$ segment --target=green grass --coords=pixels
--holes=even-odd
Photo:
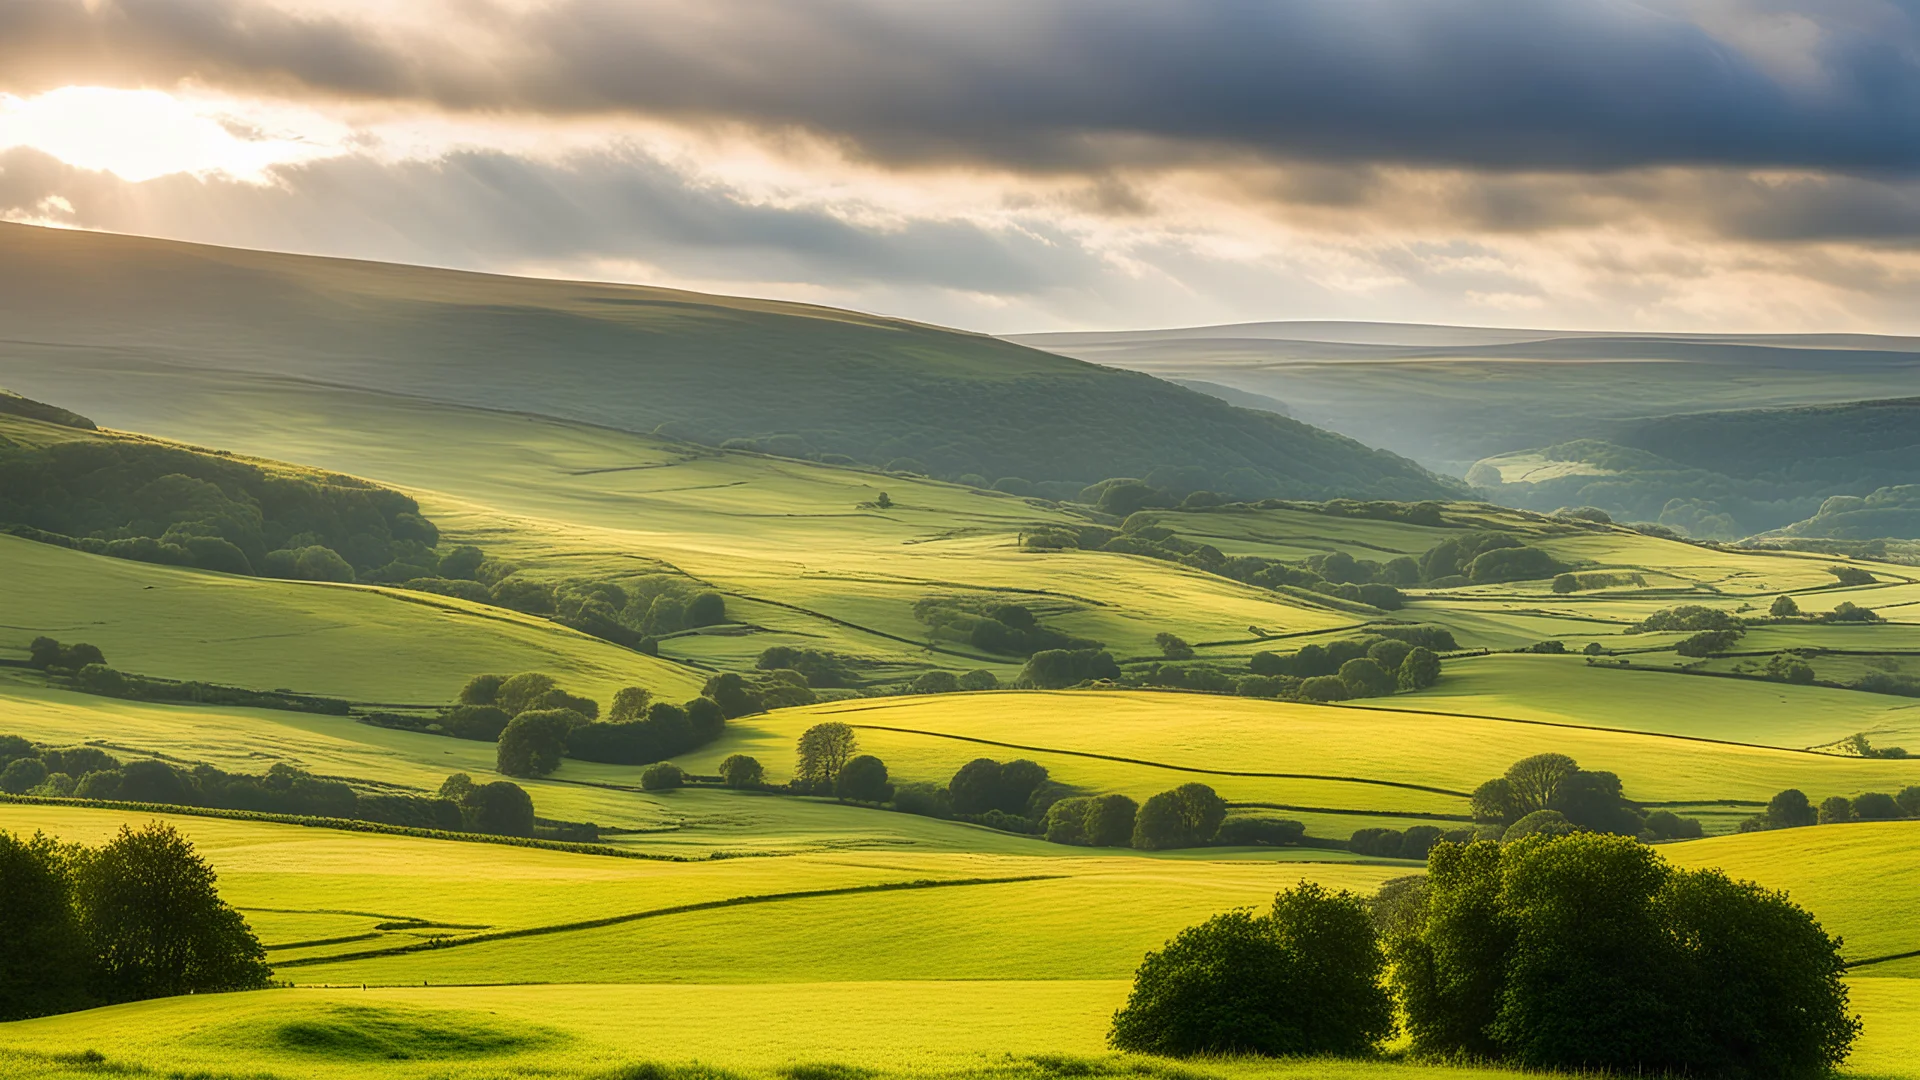
[[[337,696],[361,702],[435,704],[448,702],[468,678],[482,672],[549,671],[572,689],[606,701],[621,686],[640,684],[669,697],[692,697],[705,679],[699,674],[517,612],[397,589],[286,581],[210,573],[92,555],[0,535],[0,576],[8,580],[8,602],[0,635],[0,658],[24,659],[27,642],[39,635],[96,644],[115,667],[144,674]]]

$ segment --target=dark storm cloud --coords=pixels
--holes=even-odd
[[[1609,169],[1668,164],[1906,169],[1920,162],[1920,34],[1911,0],[1291,0],[564,0],[524,10],[465,0],[455,38],[337,16],[303,18],[247,0],[98,0],[13,0],[0,6],[0,81],[26,90],[65,82],[197,79],[216,85],[551,114],[630,113],[810,130],[884,161],[946,160],[1039,169],[1069,169],[1239,154],[1294,161],[1408,163],[1498,169]]]
[[[832,286],[872,283],[1006,295],[1038,293],[1083,282],[1099,272],[1098,259],[1065,238],[1015,230],[989,230],[962,220],[916,220],[894,225],[860,226],[818,209],[758,205],[723,187],[694,181],[638,150],[579,154],[551,163],[492,151],[459,152],[433,161],[382,162],[355,155],[272,169],[268,185],[177,174],[139,183],[69,166],[33,149],[0,150],[0,217],[47,218],[86,228],[188,237],[202,242],[459,266],[498,266],[541,261],[632,260],[657,266],[677,276],[759,282],[799,281]]]

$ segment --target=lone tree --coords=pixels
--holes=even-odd
[[[1783,594],[1777,597],[1772,603],[1769,609],[1769,614],[1776,618],[1792,618],[1801,616],[1801,609],[1792,596]]]
[[[853,729],[843,722],[827,722],[810,727],[799,738],[797,748],[797,760],[794,783],[801,790],[818,793],[831,792],[834,781],[857,750],[857,742]]]
[[[239,913],[218,898],[215,872],[173,827],[156,823],[137,831],[126,827],[102,848],[79,859],[74,876],[74,893],[81,931],[93,954],[92,991],[97,999],[114,1003],[188,993],[256,989],[266,986],[270,973],[263,948]]]
[[[1349,892],[1331,893],[1312,882],[1278,895],[1269,914],[1232,911],[1186,930],[1143,961],[1126,1005],[1115,1015],[1108,1042],[1116,1049],[1173,1056],[1231,1053],[1274,1055],[1358,1055],[1370,1052],[1394,1030],[1392,1003],[1382,982],[1384,959],[1366,902]]]

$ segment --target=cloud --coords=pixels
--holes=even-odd
[[[1920,33],[1911,4],[1890,0],[1296,0],[806,0],[562,0],[525,6],[485,0],[443,0],[446,16],[374,17],[363,8],[299,8],[253,0],[14,0],[0,9],[0,79],[21,92],[90,78],[166,85],[185,79],[220,88],[559,116],[615,113],[812,132],[884,163],[964,162],[999,168],[1070,171],[1242,156],[1296,162],[1409,164],[1495,170],[1609,170],[1669,164],[1849,170],[1909,169],[1920,163]]]
[[[42,218],[49,198],[65,199],[72,212],[52,216],[61,223],[92,229],[188,237],[203,242],[456,266],[495,268],[533,262],[629,261],[683,277],[838,286],[876,282],[995,295],[1028,295],[1080,284],[1101,272],[1100,260],[1064,234],[941,218],[857,225],[832,209],[762,205],[727,187],[684,174],[636,147],[615,147],[549,161],[492,150],[464,150],[429,160],[384,161],[357,154],[268,169],[266,184],[178,174],[134,184],[105,173],[74,168],[26,147],[0,152],[0,217]]]

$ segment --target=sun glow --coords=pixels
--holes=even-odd
[[[220,102],[187,100],[160,91],[71,86],[28,98],[0,94],[0,148],[33,147],[76,167],[109,172],[134,183],[173,173],[224,173],[241,179],[259,179],[271,165],[332,155],[338,150],[305,134],[291,134],[253,114],[242,115]]]

